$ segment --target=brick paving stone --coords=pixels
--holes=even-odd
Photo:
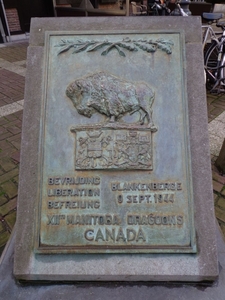
[[[5,118],[0,118],[1,122],[0,131],[0,162],[5,161],[6,158],[10,159],[11,155],[16,155],[16,154],[20,148],[21,142],[22,117],[23,113],[21,112],[17,112],[17,114],[13,114],[3,117]],[[17,161],[15,160],[11,160],[11,163],[8,161],[10,160],[6,161],[11,164],[14,163],[18,163],[18,154],[17,154]],[[2,165],[2,169],[8,172],[10,168],[4,168]],[[0,174],[0,178],[1,176],[3,174]],[[1,163],[0,164],[1,167]]]
[[[210,107],[210,105],[214,100],[215,102],[215,98],[208,96],[207,99],[207,103]],[[212,107],[213,107],[213,106],[212,105]]]
[[[214,103],[215,104],[219,104],[224,105],[225,103],[225,101],[224,96],[221,96],[221,97],[215,100]]]
[[[11,232],[13,228],[16,221],[16,211],[14,211],[12,212],[7,215],[6,215],[4,219],[8,226],[11,230]]]
[[[15,168],[16,166],[14,162],[9,158],[7,157],[3,157],[5,158],[0,159],[0,165],[2,169],[6,172],[7,172]]]
[[[5,102],[6,103],[12,103],[19,100],[23,99],[24,95],[25,78],[22,76],[14,73],[10,71],[4,69],[0,69],[0,80],[1,84],[0,91],[1,106],[3,106]]]
[[[4,232],[0,234],[0,247],[6,246],[5,245],[7,242],[10,236],[10,233],[8,231],[4,231]]]
[[[2,159],[2,158],[11,156],[17,149],[18,148],[15,148],[12,144],[11,147],[6,149],[1,150],[0,153],[0,159]]]
[[[212,106],[212,102],[210,105],[209,102],[207,106],[208,112],[210,112],[215,108],[213,104]]]
[[[7,131],[6,132],[1,134],[0,132],[0,141],[12,136],[12,133],[11,133]]]
[[[225,198],[224,197],[220,197],[217,203],[217,204],[220,208],[224,210],[225,213]]]
[[[3,128],[7,130],[8,128],[15,127],[21,127],[22,123],[20,119],[17,118],[11,121],[9,121],[1,126],[3,127]]]
[[[215,208],[215,212],[216,218],[223,222],[225,222],[225,211],[220,208],[216,206]]]
[[[6,133],[7,133],[7,129],[2,126],[0,129],[0,135],[2,135]]]
[[[15,198],[9,201],[5,204],[1,206],[0,207],[0,215],[4,217],[5,216],[11,211],[15,210],[17,206],[17,198]]]
[[[215,117],[216,117],[224,111],[222,108],[215,107],[210,111],[210,115],[214,116]]]
[[[10,114],[10,115],[5,116],[5,120],[6,119],[9,121],[13,121],[17,120],[16,116],[14,114]]]
[[[2,222],[0,220],[0,235],[1,233],[1,232],[5,231],[5,227],[4,227]]]
[[[0,142],[0,151],[4,150],[2,149],[7,149],[11,147],[11,145],[5,140],[1,141]]]
[[[221,103],[213,103],[214,106],[220,109],[222,109],[223,112],[225,108],[225,102],[224,104],[220,102]]]
[[[14,114],[20,121],[22,121],[23,115],[23,110],[19,111],[15,113]],[[22,126],[22,122],[21,122],[21,126]]]
[[[222,184],[218,182],[213,180],[213,190],[217,192],[220,192],[223,188],[223,184]]]
[[[2,48],[0,48],[0,56],[1,58],[10,62],[22,61],[26,59],[26,55],[27,51],[28,42],[22,42],[24,43],[14,45],[10,45],[6,47]]]
[[[0,126],[1,126],[7,123],[8,121],[5,117],[1,117],[0,120]]]
[[[15,163],[19,163],[20,161],[20,151],[18,151],[14,152],[11,156],[11,158]]]
[[[22,121],[18,119],[17,119],[13,121],[8,121],[8,123],[1,126],[1,128],[2,128],[11,132],[15,135],[19,133],[20,132],[16,132],[18,128],[20,131],[22,126]],[[15,127],[16,131],[14,133],[14,129]]]
[[[19,169],[17,168],[15,169],[14,169],[0,176],[0,183],[2,183],[6,182],[15,177],[18,176],[19,172]]]
[[[213,171],[212,174],[213,180],[214,180],[222,184],[223,185],[225,185],[225,176],[223,176],[217,173],[218,171],[217,172]]]
[[[21,139],[21,134],[19,133],[20,134],[13,135],[9,138],[7,139],[9,142],[16,141]]]
[[[215,117],[212,116],[208,117],[209,122],[211,122],[214,118]]]
[[[11,141],[11,142],[14,147],[19,150],[21,147],[21,138],[18,139],[13,141]]]
[[[225,195],[225,189],[224,187],[221,193],[224,197]]]
[[[8,128],[7,126],[7,130],[13,134],[17,134],[21,132],[21,128],[19,128],[15,126],[9,126]]]
[[[19,183],[19,176],[20,175],[16,176],[10,180],[18,187]]]
[[[4,196],[4,192],[0,190],[0,206],[4,205],[7,201],[8,203],[8,199]]]
[[[224,236],[225,236],[225,224],[224,224],[220,222],[219,221],[219,225]]]
[[[5,101],[1,100],[0,101],[0,107],[2,107],[8,104],[11,104],[7,102],[12,101],[11,99],[9,100],[7,99],[9,98],[5,99],[3,100]]]
[[[2,184],[1,183],[1,188],[4,192],[6,196],[7,195],[8,198],[11,199],[17,196],[18,189],[16,185],[11,181],[8,181]]]
[[[214,201],[215,203],[218,199],[218,195],[215,193],[213,193]]]

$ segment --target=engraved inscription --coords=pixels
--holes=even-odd
[[[177,197],[176,194],[182,191],[182,182],[133,182],[119,182],[113,181],[109,183],[110,191],[116,196],[114,202],[117,206],[130,208],[125,214],[121,214],[119,209],[117,213],[102,213],[102,209],[107,202],[107,199],[100,199],[101,183],[100,177],[96,176],[89,177],[49,176],[47,180],[48,187],[47,192],[48,196],[47,207],[48,212],[45,221],[45,226],[50,230],[60,230],[63,226],[69,230],[74,227],[74,233],[79,232],[79,236],[84,240],[87,245],[92,245],[99,246],[103,245],[108,247],[117,245],[124,246],[132,245],[143,246],[151,243],[151,230],[158,228],[165,230],[180,230],[186,222],[183,213],[178,209],[175,214],[169,208],[169,206],[173,206]],[[128,131],[123,130],[119,133],[115,133],[116,140],[125,142],[129,140]],[[136,134],[132,136],[143,142],[149,143],[150,141],[147,135],[141,131],[140,136]],[[104,139],[104,135],[107,131],[102,130],[99,135]],[[93,147],[90,151],[100,151],[97,147]],[[168,209],[163,213],[161,209],[168,206]],[[134,209],[136,206],[138,210]]]
[[[163,183],[164,182],[158,183],[153,182],[145,183],[125,182],[124,183],[112,182],[111,185],[111,190],[114,191],[142,191],[161,190],[182,190],[182,183],[178,182],[174,182],[170,183],[169,182]]]
[[[48,180],[48,184],[51,185],[61,185],[59,184],[66,185],[83,185],[90,184],[99,185],[100,183],[100,177],[96,176],[97,177],[49,177]]]
[[[97,231],[93,229],[87,229],[84,234],[85,239],[90,242],[108,242],[108,241],[116,243],[116,242],[120,242],[125,243],[133,241],[137,243],[140,242],[146,242],[146,236],[142,228],[139,228],[138,231],[133,228],[130,228],[124,229],[121,227],[117,228],[112,228],[111,230],[108,228],[100,229],[100,227]]]
[[[142,225],[155,225],[153,224],[160,225],[182,225],[183,223],[183,216],[179,215],[156,215],[152,214],[148,215],[130,215],[130,213],[127,217],[127,224],[130,225],[137,225],[135,224]]]
[[[69,209],[98,209],[100,206],[100,201],[98,200],[92,200],[88,201],[84,200],[78,200],[76,201],[48,201],[48,209],[60,209],[64,208]]]

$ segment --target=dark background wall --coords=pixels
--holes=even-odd
[[[53,9],[52,0],[3,0],[5,8],[5,9],[10,8],[16,8],[18,12],[22,32],[28,32],[30,28],[30,22],[32,17],[50,17],[54,16],[53,11]]]

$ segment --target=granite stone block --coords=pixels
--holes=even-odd
[[[201,21],[199,17],[180,18],[176,17],[152,18],[118,17],[112,18],[85,18],[33,19],[31,28],[30,43],[28,50],[27,71],[24,106],[20,174],[17,227],[14,272],[15,277],[20,280],[81,281],[190,281],[214,281],[218,275],[212,184],[208,134],[207,129],[207,111],[203,72],[203,60],[201,40]],[[186,226],[185,246],[179,239],[179,235],[174,234],[173,241],[179,240],[177,247],[161,247],[163,237],[167,231],[158,229],[158,243],[155,251],[148,245],[148,251],[143,245],[144,235],[140,235],[142,240],[139,253],[132,240],[131,247],[117,247],[115,252],[111,244],[103,250],[96,250],[83,244],[83,250],[75,243],[81,238],[78,232],[76,238],[70,235],[74,232],[67,227],[65,214],[48,214],[51,207],[46,208],[46,198],[44,186],[49,163],[52,172],[62,172],[63,164],[76,170],[80,168],[78,161],[72,168],[67,160],[57,159],[69,151],[72,157],[75,153],[67,148],[68,140],[74,141],[73,130],[82,131],[81,125],[88,131],[87,127],[75,109],[69,116],[65,109],[58,105],[59,97],[67,100],[65,91],[69,89],[66,77],[75,78],[84,78],[87,70],[99,76],[99,69],[94,73],[94,66],[90,61],[90,67],[82,60],[77,62],[74,70],[72,62],[66,71],[63,61],[60,68],[55,67],[53,56],[49,55],[49,48],[55,56],[56,49],[51,42],[60,37],[72,38],[77,35],[97,35],[101,39],[101,33],[115,38],[122,35],[126,44],[125,34],[138,35],[171,36],[179,35],[181,43],[179,63],[182,67],[180,78],[171,65],[171,75],[154,82],[154,73],[160,78],[160,70],[143,69],[148,60],[143,59],[137,70],[139,75],[144,74],[149,85],[153,85],[159,95],[163,90],[165,99],[180,94],[187,100],[182,109],[176,98],[173,98],[178,107],[169,106],[167,112],[173,111],[172,115],[164,113],[159,123],[162,128],[171,128],[170,122],[166,123],[167,118],[172,123],[177,121],[176,130],[183,127],[184,136],[176,139],[175,150],[185,141],[184,161],[179,157],[179,168],[187,171],[183,176],[190,187],[190,204],[184,213]],[[117,72],[119,65],[114,64],[109,60],[98,64],[106,71]],[[153,171],[158,168],[149,164],[149,167],[141,173],[140,177],[147,178],[147,173],[157,177]],[[88,161],[81,169],[85,177],[92,168],[96,172],[97,168]],[[62,134],[51,136],[48,126],[54,132],[62,132],[61,123],[67,128],[67,138]],[[93,157],[93,151],[100,151],[96,142],[88,154],[95,161],[99,157],[99,152]],[[82,121],[71,129],[65,120],[72,118],[73,113],[76,122]],[[118,45],[111,44],[123,59],[125,53]],[[58,57],[62,62],[66,51],[75,46],[68,45]],[[82,145],[86,144],[83,136],[76,143],[80,142],[80,149],[75,155],[82,153]],[[166,172],[176,172],[167,161],[168,169],[161,176],[166,179]],[[101,108],[95,105],[99,111],[107,113],[107,107],[102,104]],[[151,125],[152,134],[156,137],[158,128]],[[104,75],[103,81],[109,78],[114,84],[117,79]],[[61,83],[54,87],[54,77],[57,83],[61,71]],[[128,178],[131,162],[124,174],[124,178]],[[107,147],[110,139],[104,139],[102,147]],[[60,141],[54,149],[49,152],[55,140]],[[152,154],[157,156],[161,149],[156,150],[154,145]],[[172,77],[182,79],[179,87]],[[85,139],[99,138],[88,133]],[[93,117],[94,121],[101,122],[100,115]],[[109,170],[97,171],[104,174],[109,177]],[[112,169],[111,177],[116,180],[116,172]],[[110,47],[103,55],[109,52],[116,56]],[[89,244],[93,237],[86,234],[87,239]],[[130,81],[122,81],[125,86],[130,85]],[[126,239],[120,234],[117,241]],[[98,161],[98,169],[102,167],[102,161]],[[112,124],[103,130],[112,130]],[[52,184],[53,178],[49,178],[48,185]],[[99,232],[98,239],[105,240]],[[96,85],[95,81],[88,84],[92,86]],[[101,183],[106,192],[108,187]],[[176,93],[169,94],[176,87]],[[80,107],[80,112],[84,113],[84,108]],[[130,137],[135,137],[136,133],[131,133]],[[45,153],[49,159],[43,160]],[[60,113],[61,117],[52,120]],[[112,209],[117,205],[110,203]],[[172,179],[167,175],[168,183]],[[125,214],[125,207],[120,209]],[[44,226],[49,215],[46,228]],[[142,38],[141,43],[147,43]],[[166,23],[168,30],[164,30]],[[172,61],[169,57],[166,62]],[[133,131],[138,129],[134,126]],[[70,239],[64,238],[68,235]],[[142,46],[142,50],[147,50]],[[155,58],[154,63],[158,63]],[[121,60],[121,65],[125,62]]]

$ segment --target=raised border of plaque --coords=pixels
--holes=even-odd
[[[33,19],[32,24],[28,60],[24,115],[19,197],[14,272],[17,279],[30,280],[69,280],[176,281],[191,281],[214,280],[218,274],[212,194],[211,175],[208,146],[207,119],[203,79],[199,83],[203,69],[201,60],[196,64],[196,52],[201,58],[200,19],[192,17],[187,19],[171,18],[93,18],[72,19]],[[168,88],[163,97],[158,86],[151,75],[154,71],[142,69],[142,80],[129,75],[125,67],[120,75],[116,64],[109,65],[111,59],[119,56],[119,65],[123,69],[123,58],[131,60],[132,45],[127,46],[129,33],[142,51],[141,61],[150,63],[144,54],[150,53],[154,68],[159,65],[155,55],[165,57],[168,64],[178,55],[180,63],[177,69],[172,63],[171,74],[176,77],[179,69],[179,84],[171,89],[177,96],[171,95]],[[107,63],[97,59],[98,67],[86,64],[80,58],[74,67],[68,57],[75,48],[75,53],[81,53],[84,48],[92,53],[101,48],[102,55],[107,57]],[[174,57],[169,55],[169,50],[159,38],[167,36],[179,40],[179,50],[175,46]],[[145,98],[149,88],[153,91],[154,101],[147,115],[144,104],[136,99]],[[63,39],[57,60],[55,42],[60,36]],[[172,148],[172,158],[178,160],[178,165],[163,158]],[[105,96],[105,83],[111,92],[117,86],[116,94],[110,94],[110,99]],[[152,40],[161,51],[151,54]],[[167,96],[174,100],[174,105],[166,106]],[[88,205],[92,207],[93,213],[82,213]],[[121,36],[119,43],[108,39],[111,34],[116,41]],[[165,21],[169,24],[170,30],[164,31]],[[99,39],[102,35],[107,35],[106,42]],[[139,59],[135,59],[134,66],[140,66]],[[137,211],[137,205],[144,202],[144,206]],[[159,85],[164,87],[164,81],[158,78]],[[126,30],[119,29],[126,22]],[[161,72],[167,73],[162,63]],[[160,118],[160,107],[165,102]],[[168,212],[171,207],[175,207],[175,212]],[[149,46],[144,45],[146,35]],[[169,168],[168,176],[162,175]],[[167,135],[174,129],[176,134]],[[142,36],[138,42],[135,35]],[[105,225],[105,233],[100,229]],[[148,35],[153,35],[151,42]],[[101,102],[95,101],[100,96]],[[170,147],[175,142],[176,148]],[[76,208],[78,201],[81,208]],[[22,242],[25,235],[26,243]],[[165,127],[165,117],[168,125]],[[85,39],[86,45],[81,44]]]
[[[106,253],[174,253],[196,252],[195,235],[193,220],[193,197],[191,176],[188,115],[184,66],[184,43],[181,31],[168,30],[162,34],[152,31],[125,31],[120,33],[108,31],[99,33],[94,31],[66,32],[62,35],[55,32],[46,33],[45,52],[46,57],[45,76],[46,80],[43,117],[41,125],[43,129],[40,156],[40,195],[38,216],[36,253]],[[158,104],[165,94],[160,95],[160,87],[156,83],[163,74],[159,66],[164,59],[164,69],[173,74],[178,74],[170,88],[170,106],[174,105],[181,116],[178,131],[174,118],[166,125],[171,136],[165,136],[165,122],[158,128],[155,124],[160,123],[160,115],[172,114],[163,110],[163,101]],[[125,80],[104,70],[104,60],[110,60],[110,53],[115,64],[119,58],[121,69],[126,68],[127,62],[136,60],[134,66],[140,65],[144,57],[146,65],[142,67],[143,74],[140,81]],[[57,107],[65,112],[70,109],[68,98],[72,102],[77,112],[76,118],[67,116],[68,123],[60,122],[54,134]],[[55,134],[64,135],[66,149],[62,151],[66,160],[75,163],[74,170],[61,164],[60,174],[57,166],[64,157],[54,150],[60,143]],[[78,71],[81,60],[83,70],[90,69],[88,74],[74,80],[67,87],[63,86],[62,74],[70,78]],[[75,138],[75,156],[71,157],[69,149],[74,147],[68,141],[70,133],[59,129],[69,127]],[[76,179],[90,180],[94,177],[99,178],[99,183],[94,189],[91,182],[76,183]],[[168,160],[174,161],[173,166],[160,172]],[[94,114],[98,114],[101,121],[95,124],[91,121]],[[68,68],[56,72],[63,63],[68,66],[73,65],[70,72]],[[155,145],[153,135],[157,133],[162,144]],[[148,70],[154,61],[155,72],[149,75]],[[158,169],[158,175],[154,176],[153,161]],[[135,117],[126,122],[124,118],[127,114]],[[167,153],[160,151],[165,142],[167,146]],[[62,91],[54,94],[61,81]],[[104,71],[90,73],[90,70],[100,68]],[[176,147],[176,160],[172,157]],[[179,85],[183,85],[183,90],[179,92]],[[64,89],[68,99],[62,96]],[[161,104],[158,114],[154,113]],[[155,84],[154,90],[149,86]],[[133,67],[128,65],[127,71]],[[153,171],[147,174],[143,171]],[[47,196],[45,189],[47,181]],[[162,51],[161,56],[156,54]],[[153,159],[154,152],[157,158]]]

